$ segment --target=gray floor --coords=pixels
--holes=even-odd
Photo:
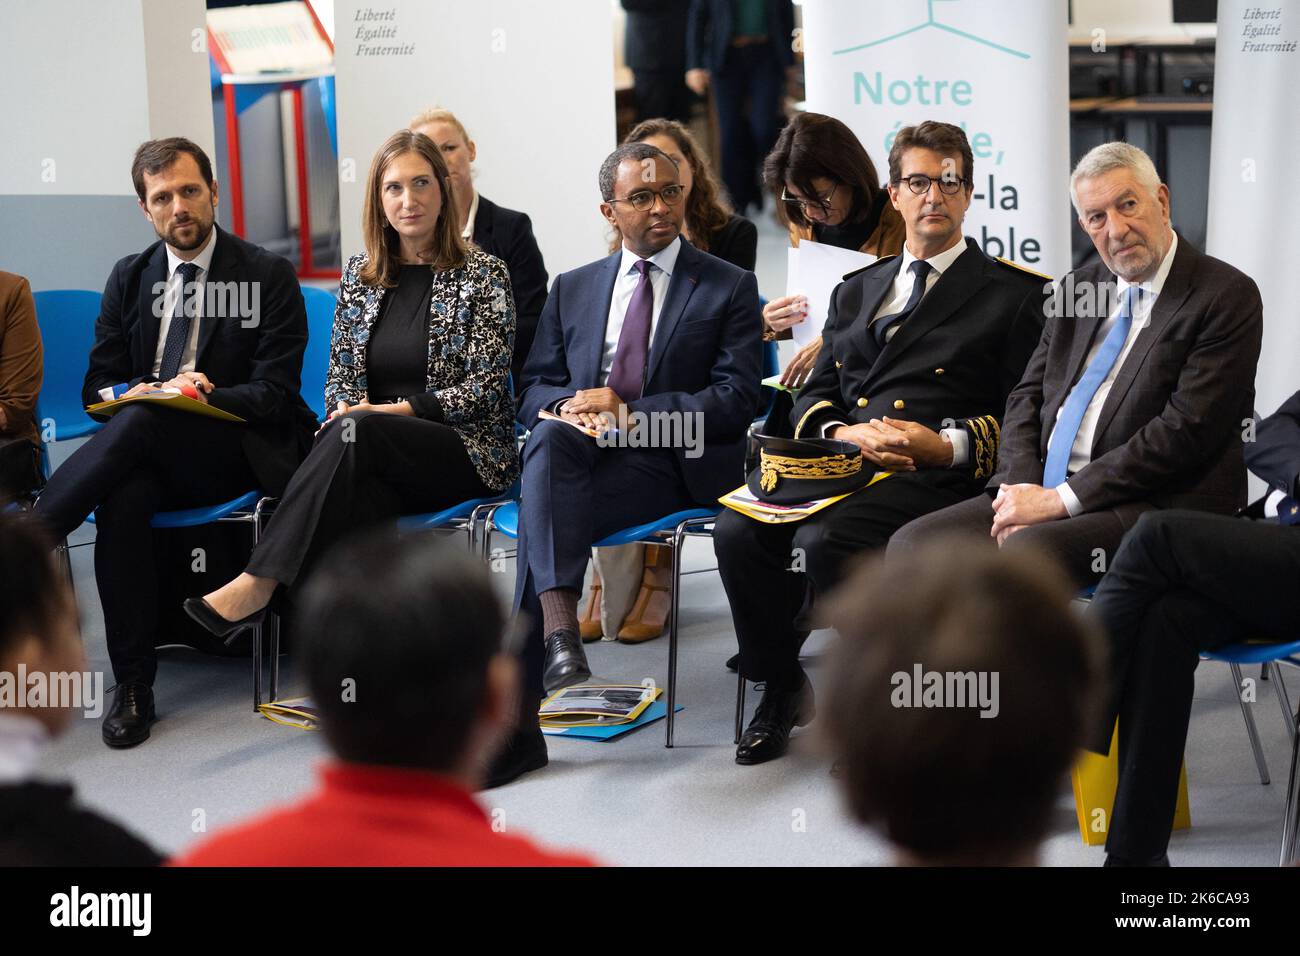
[[[813,723],[788,758],[757,767],[736,766],[731,741],[735,678],[722,664],[735,648],[726,601],[715,573],[688,575],[682,591],[683,621],[676,748],[664,749],[662,722],[607,743],[552,739],[550,767],[483,797],[484,806],[503,811],[506,829],[528,832],[551,846],[587,849],[606,862],[630,865],[817,865],[882,864],[889,858],[883,842],[853,825],[841,810],[826,759],[816,753]],[[306,791],[323,752],[320,736],[267,722],[251,711],[251,669],[245,661],[207,658],[184,650],[168,650],[162,656],[156,688],[160,720],[147,744],[129,751],[111,751],[100,742],[98,720],[82,719],[51,749],[44,773],[73,780],[85,802],[129,825],[167,851],[176,851],[209,832]],[[1273,776],[1272,786],[1260,786],[1227,669],[1223,664],[1200,667],[1187,755],[1193,829],[1174,834],[1170,852],[1174,865],[1275,865],[1290,751],[1281,714],[1268,685],[1261,684],[1255,712]],[[597,677],[665,681],[667,638],[634,647],[609,642],[588,647]],[[108,671],[102,621],[93,582],[92,547],[74,548],[73,564],[91,668]],[[1043,862],[1052,866],[1101,865],[1102,850],[1082,845],[1068,788],[1063,790]],[[780,295],[784,278],[784,238],[769,220],[761,228],[759,274],[764,295]],[[710,568],[714,560],[707,540],[688,544],[688,568]],[[504,596],[513,580],[513,562],[507,563],[497,582]],[[1300,699],[1300,675],[1290,674],[1291,700]],[[828,635],[815,634],[806,648],[814,654]],[[94,531],[86,526],[72,540],[89,540]],[[291,665],[285,682],[293,688]]]

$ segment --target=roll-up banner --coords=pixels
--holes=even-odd
[[[1256,407],[1262,415],[1271,413],[1300,387],[1300,272],[1300,220],[1295,215],[1296,158],[1300,156],[1300,125],[1295,93],[1300,84],[1300,5],[1280,0],[1271,3],[1219,0],[1209,194],[1207,252],[1228,262],[1250,275],[1260,288],[1264,306],[1264,336],[1256,383]]]
[[[1070,251],[1067,3],[1063,0],[902,0],[883,4],[856,0],[804,0],[802,38],[807,79],[807,109],[837,117],[853,129],[885,180],[888,153],[898,128],[930,119],[950,122],[964,128],[974,155],[973,198],[963,229],[990,254],[1057,277],[1069,269]]]

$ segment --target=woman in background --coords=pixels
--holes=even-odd
[[[516,310],[516,331],[511,370],[516,383],[534,339],[539,317],[546,301],[548,274],[528,215],[498,205],[475,191],[471,164],[477,157],[476,145],[454,113],[447,109],[433,108],[424,111],[411,120],[410,129],[425,135],[438,147],[447,166],[449,181],[459,214],[458,223],[462,239],[470,240],[485,252],[502,260],[508,271]]]
[[[844,123],[832,117],[815,113],[799,113],[781,132],[763,167],[766,185],[780,200],[789,226],[792,247],[805,239],[862,252],[880,258],[901,253],[906,234],[904,221],[890,203],[887,190],[881,187],[875,165],[853,132]],[[807,301],[799,296],[784,296],[769,301],[763,311],[767,339],[790,339],[792,326],[807,320]],[[802,386],[813,368],[822,341],[819,335],[797,352],[782,374],[782,383],[794,389]]]

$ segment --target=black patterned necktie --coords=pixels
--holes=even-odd
[[[176,377],[179,372],[184,351],[189,340],[192,322],[190,311],[186,307],[186,295],[195,281],[199,270],[198,266],[191,262],[186,262],[177,267],[182,279],[166,337],[158,379],[164,383]]]
[[[912,314],[925,292],[928,275],[933,267],[925,260],[914,260],[908,270],[915,276],[911,293],[903,309],[898,313],[882,317],[874,323],[873,334],[877,344],[883,348],[891,336],[888,331],[898,326]]]

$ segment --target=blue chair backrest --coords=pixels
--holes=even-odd
[[[335,297],[328,291],[315,287],[303,286],[302,291],[307,313],[309,337],[304,357],[300,392],[305,402],[317,416],[318,420],[323,419],[326,413],[324,393],[329,360],[330,345],[334,316],[337,304]]]
[[[90,355],[95,338],[95,322],[99,313],[101,293],[87,290],[44,290],[33,294],[42,339],[44,359],[43,382],[36,406],[37,423],[44,444],[45,440],[62,441],[86,436],[98,430],[102,425],[85,414],[81,395]]]

